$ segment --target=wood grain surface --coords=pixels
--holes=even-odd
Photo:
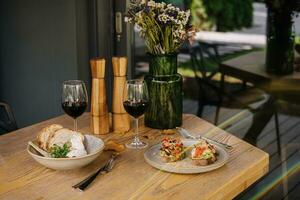
[[[300,71],[294,71],[294,73],[287,75],[277,75],[266,72],[265,61],[265,51],[256,51],[225,61],[220,64],[220,72],[226,75],[232,76],[255,84],[256,85],[260,83],[264,83],[268,81],[277,83],[278,82],[290,83],[300,82]]]
[[[300,80],[300,71],[295,70],[292,74],[286,75],[279,75],[271,74],[266,72],[265,63],[265,51],[256,51],[222,62],[220,65],[220,71],[222,74],[234,77],[251,83],[257,87],[272,95],[275,99],[279,99],[294,104],[298,105],[300,101],[300,86],[299,88]]]
[[[144,150],[131,150],[127,149],[120,155],[114,168],[110,173],[104,175],[100,175],[86,191],[82,192],[72,189],[71,186],[80,181],[101,166],[110,157],[110,152],[105,152],[99,156],[99,158],[91,164],[81,169],[68,171],[55,171],[44,167],[35,162],[26,152],[26,146],[28,141],[34,139],[38,131],[47,125],[55,123],[71,128],[73,124],[72,119],[65,115],[31,126],[27,127],[0,137],[0,199],[12,200],[19,199],[92,199],[178,199],[231,199],[243,191],[262,176],[268,172],[269,162],[269,158],[268,154],[226,132],[203,120],[193,115],[184,115],[183,119],[183,127],[195,133],[202,134],[220,141],[226,142],[234,147],[230,152],[230,162],[218,170],[202,174],[188,175],[172,174],[157,170],[146,163],[143,157]],[[141,126],[140,130],[142,138],[150,144],[158,143],[162,136],[160,131],[145,127],[140,122]],[[113,139],[123,143],[133,138],[133,134],[131,131],[125,134],[96,135],[106,141]],[[91,120],[88,112],[78,119],[78,127],[85,133],[89,133],[91,129],[90,124]]]

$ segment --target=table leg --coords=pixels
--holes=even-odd
[[[281,148],[280,133],[279,124],[278,115],[277,108],[275,108],[274,116],[275,118],[275,123],[277,142],[277,147],[279,155],[281,155]]]

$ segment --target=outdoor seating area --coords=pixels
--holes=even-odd
[[[153,199],[176,199],[295,200],[300,199],[300,18],[300,0],[234,0],[228,1],[208,0],[128,0],[34,1],[2,0],[0,4],[0,172],[0,199]]]

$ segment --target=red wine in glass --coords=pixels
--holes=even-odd
[[[127,113],[133,117],[134,117],[135,121],[135,136],[133,141],[129,143],[125,144],[127,148],[137,149],[141,149],[147,147],[148,144],[140,140],[138,134],[138,118],[145,113],[148,103],[148,92],[146,83],[142,80],[134,79],[136,80],[128,80],[126,83],[126,87],[124,88],[123,99],[123,105]]]
[[[74,119],[74,130],[77,131],[77,121],[76,119],[83,114],[87,107],[88,103],[88,98],[86,88],[84,82],[79,80],[68,80],[63,83],[62,90],[62,107],[65,112]]]
[[[87,102],[71,102],[67,101],[62,103],[62,107],[66,114],[67,114],[73,118],[75,119],[83,114],[87,107]]]
[[[125,109],[128,114],[135,118],[137,118],[141,116],[145,113],[148,103],[148,102],[144,100],[139,102],[133,102],[128,100],[123,102],[123,105]]]

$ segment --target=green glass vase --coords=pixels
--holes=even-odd
[[[182,76],[179,74],[177,74],[177,54],[172,55],[150,55],[149,70],[149,75],[145,76],[145,80],[147,84],[149,92],[149,104],[147,110],[145,114],[145,125],[152,128],[161,129],[171,129],[182,125]]]
[[[294,37],[293,24],[292,13],[287,11],[283,12],[275,11],[269,8],[268,10],[267,27],[267,41],[266,64],[266,68],[267,72],[280,75],[289,74],[293,73],[294,69]]]
[[[147,110],[145,114],[145,125],[152,128],[161,129],[171,129],[182,125],[182,76],[178,74],[174,75],[170,75],[154,76],[149,75],[145,76],[145,79],[148,87],[149,97],[149,102]]]

